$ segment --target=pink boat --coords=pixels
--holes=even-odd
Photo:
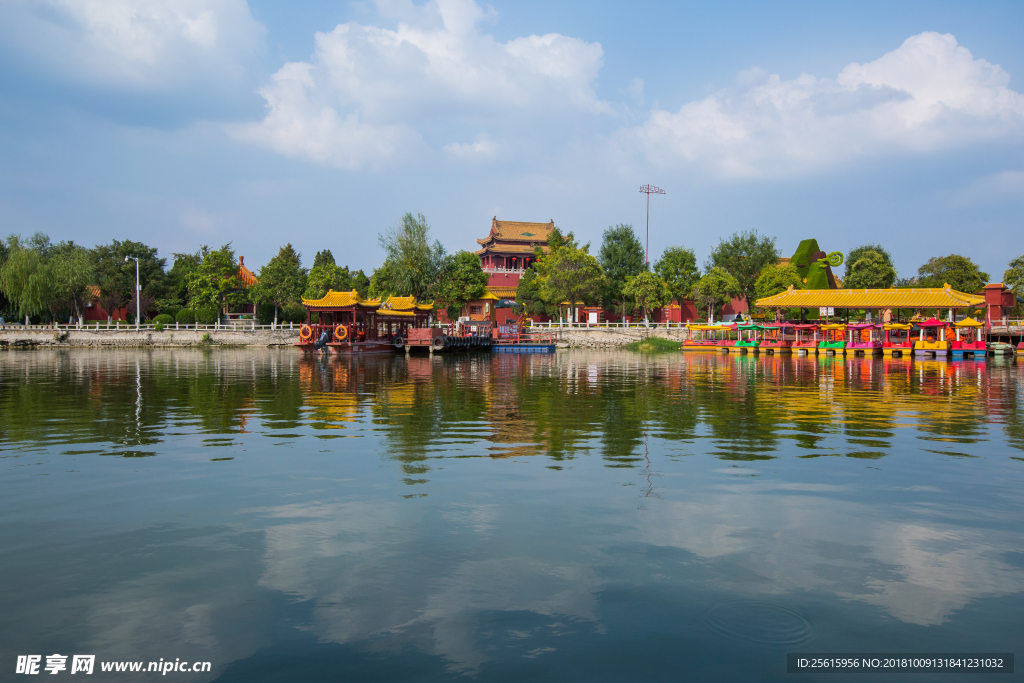
[[[872,354],[876,352],[880,352],[883,346],[882,331],[882,325],[870,323],[860,323],[856,324],[851,324],[847,326],[849,336],[846,348],[855,352],[859,351]]]
[[[776,323],[763,325],[764,334],[760,344],[760,349],[765,350],[777,349],[786,352],[791,351],[794,341],[793,341],[795,326],[791,323]]]

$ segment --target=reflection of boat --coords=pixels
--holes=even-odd
[[[822,338],[818,345],[819,353],[823,351],[827,354],[839,353],[845,355],[845,350],[847,342],[845,338],[846,328],[846,324],[828,324],[820,326],[821,334]]]
[[[947,337],[947,323],[932,318],[918,324],[920,335],[918,340],[914,342],[914,356],[930,356],[938,358],[948,357],[951,344]]]
[[[851,351],[855,354],[860,353],[871,355],[880,352],[883,343],[881,337],[881,326],[876,324],[867,323],[848,324],[848,336],[847,350]]]
[[[952,344],[951,352],[954,360],[958,360],[966,358],[984,359],[987,353],[987,345],[983,333],[984,324],[972,318],[967,318],[954,324],[956,337]]]
[[[882,348],[884,357],[902,357],[903,353],[911,354],[913,348],[913,344],[910,338],[910,333],[911,325],[904,323],[887,323],[883,326],[885,331],[884,340]]]
[[[681,351],[717,351],[720,347],[720,343],[723,339],[729,339],[730,326],[714,325],[692,325],[687,327],[686,337],[681,342]]]
[[[792,323],[775,323],[763,325],[763,335],[760,348],[769,352],[791,353],[794,342],[792,338],[787,338],[787,334],[792,337],[795,327]]]
[[[794,326],[796,338],[792,345],[792,348],[802,354],[813,353],[817,354],[819,328],[819,324],[801,324]]]

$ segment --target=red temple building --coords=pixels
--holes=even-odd
[[[555,226],[553,220],[547,223],[540,223],[509,221],[500,221],[494,216],[490,231],[486,238],[476,240],[482,247],[474,253],[481,257],[481,268],[489,275],[488,290],[499,299],[514,299],[519,280],[526,268],[533,264],[536,259],[534,249],[539,246],[544,252],[548,252],[547,241]]]

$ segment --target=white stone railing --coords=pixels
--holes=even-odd
[[[483,272],[490,274],[517,274],[521,275],[525,272],[524,268],[513,269],[493,267],[482,267]]]

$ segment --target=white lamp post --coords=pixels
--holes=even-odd
[[[139,330],[140,316],[141,287],[139,283],[139,261],[138,257],[125,256],[125,260],[126,264],[130,259],[134,259],[136,263],[136,317],[135,326],[137,331]]]

